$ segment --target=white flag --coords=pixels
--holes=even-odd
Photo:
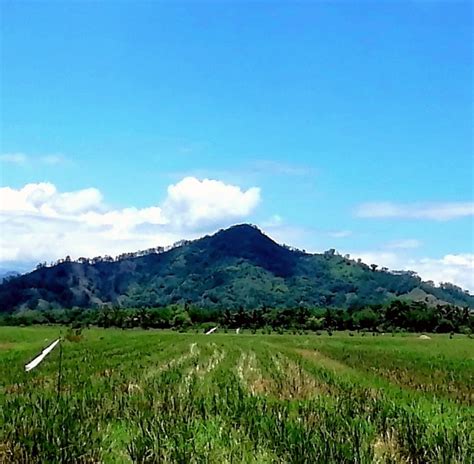
[[[43,360],[55,347],[60,341],[60,339],[58,339],[52,343],[46,348],[42,351],[43,352],[29,363],[25,365],[25,371],[28,371],[27,372],[31,370],[40,364]]]

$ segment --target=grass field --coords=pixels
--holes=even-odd
[[[474,340],[464,337],[435,336],[430,340],[420,340],[414,335],[406,336],[290,335],[214,334],[210,336],[153,331],[85,330],[82,339],[63,342],[61,378],[58,386],[60,352],[58,348],[36,369],[26,374],[23,366],[59,335],[59,328],[0,328],[0,462],[39,463],[69,462],[290,463],[390,463],[405,462],[474,463]]]

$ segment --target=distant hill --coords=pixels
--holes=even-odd
[[[51,267],[42,267],[32,272],[3,282],[0,286],[0,311],[9,312],[23,308],[38,309],[79,307],[88,308],[110,304],[126,307],[161,306],[186,302],[209,308],[248,309],[263,307],[288,308],[304,306],[334,307],[345,308],[384,303],[395,298],[405,298],[424,301],[429,304],[447,303],[474,308],[474,297],[455,285],[447,284],[437,287],[422,281],[415,273],[378,270],[340,255],[333,250],[320,254],[310,254],[278,244],[252,225],[238,225],[192,242],[184,242],[170,250],[152,249],[146,253],[121,255],[118,259],[106,258],[88,260],[84,258],[79,262],[65,261]]]
[[[19,276],[20,274],[19,272],[15,271],[0,271],[0,283],[1,283],[5,280],[10,278]]]

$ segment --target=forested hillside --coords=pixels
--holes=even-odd
[[[383,304],[396,298],[422,301],[428,304],[449,304],[474,308],[474,297],[456,286],[446,283],[437,288],[431,283],[423,282],[415,273],[390,271],[343,257],[333,250],[320,254],[311,254],[277,244],[254,226],[238,225],[192,242],[184,242],[170,249],[156,248],[143,253],[126,254],[114,259],[109,257],[89,259],[83,258],[76,262],[67,259],[52,266],[40,265],[37,270],[25,275],[8,279],[0,285],[0,311],[10,312],[20,309],[85,308],[101,307],[105,304],[126,308],[160,307],[178,303],[186,303],[205,308],[231,310],[235,309],[325,307],[359,309],[368,305]]]

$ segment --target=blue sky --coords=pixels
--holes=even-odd
[[[412,268],[428,279],[453,281],[474,290],[473,209],[472,6],[470,2],[191,2],[3,2],[2,6],[1,145],[2,222],[0,266],[10,267],[66,255],[115,253],[156,245],[183,237],[195,237],[239,221],[256,223],[278,240],[317,252],[332,247],[393,268]]]

